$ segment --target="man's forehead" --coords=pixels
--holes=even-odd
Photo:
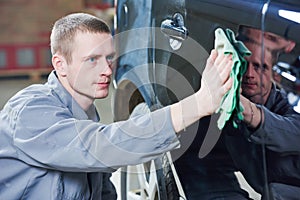
[[[261,56],[261,51],[262,47],[261,44],[257,43],[258,42],[254,42],[250,40],[246,42],[245,43],[245,44],[249,49],[252,53],[252,55],[256,54],[256,56]],[[265,46],[264,51],[265,49],[264,54],[266,60],[270,60],[271,63],[272,57],[272,52],[268,47],[267,49]]]
[[[271,51],[276,49],[280,49],[281,48],[280,43],[285,42],[287,42],[288,41],[284,38],[280,36],[270,32],[262,32],[261,30],[253,28],[246,28],[243,34],[244,34],[253,42],[257,43],[261,45],[262,43],[262,36],[263,36],[265,48],[266,48]]]
[[[88,34],[82,35],[83,38],[78,37],[80,38],[77,41],[79,46],[82,47],[81,50],[78,48],[79,51],[82,51],[82,48],[84,48],[86,52],[86,54],[91,55],[109,55],[115,52],[115,49],[113,40],[111,35],[109,34],[103,33],[95,34],[91,33],[93,34]],[[80,52],[83,53],[85,52]]]
[[[115,50],[114,46],[110,43],[108,44],[101,44],[97,46],[90,51],[90,54],[99,55],[105,55],[103,56],[115,54]]]

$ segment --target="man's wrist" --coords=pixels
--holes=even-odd
[[[246,122],[249,127],[250,125],[250,128],[253,122],[254,114],[254,110],[253,110],[251,101],[249,101],[250,113],[250,120],[247,122]]]
[[[261,108],[257,107],[257,105],[249,101],[250,103],[250,118],[248,122],[246,122],[248,126],[249,127],[253,128],[257,128],[261,123],[262,119],[262,112]]]
[[[201,90],[201,88],[199,91],[194,94],[194,98],[196,99],[195,109],[195,113],[196,111],[199,119],[207,115],[212,115],[209,112],[209,106],[207,102],[208,100]]]

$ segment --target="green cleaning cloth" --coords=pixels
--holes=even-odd
[[[244,56],[250,56],[251,53],[242,42],[235,39],[234,32],[227,28],[225,33],[223,29],[219,28],[215,30],[215,49],[220,53],[228,54],[232,54],[232,58],[233,62],[232,70],[230,76],[233,80],[233,84],[231,88],[224,96],[222,100],[219,108],[216,112],[221,114],[218,120],[218,127],[220,130],[225,126],[226,122],[230,120],[235,115],[239,120],[243,120],[243,116],[242,113],[244,109],[240,102],[240,92],[241,82],[243,75],[247,69],[247,62],[244,58]],[[234,120],[232,120],[234,128],[237,128],[237,125]]]

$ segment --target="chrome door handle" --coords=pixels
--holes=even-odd
[[[166,35],[173,39],[181,41],[185,40],[188,36],[188,31],[186,27],[184,25],[184,20],[183,16],[179,13],[175,13],[172,19],[166,19],[162,21],[161,26],[161,31]]]
[[[128,14],[128,7],[126,3],[125,2],[122,6],[122,7],[124,14],[124,22],[123,26],[127,28],[129,20],[128,17],[129,19]]]

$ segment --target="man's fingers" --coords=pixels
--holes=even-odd
[[[229,60],[226,60],[227,64],[226,62],[222,67],[220,67],[221,72],[220,70],[220,74],[222,81],[223,84],[226,80],[228,80],[229,77],[232,70],[233,62],[229,57]]]
[[[225,95],[231,88],[233,84],[233,79],[231,78],[229,78],[222,87],[223,88],[224,94],[222,95]]]
[[[214,49],[211,51],[211,53],[208,59],[207,60],[207,67],[211,67],[210,68],[213,66],[218,55],[217,51]]]
[[[218,55],[218,52],[214,49],[212,49],[210,56],[213,61],[215,61]]]
[[[217,65],[217,67],[223,64],[221,63],[224,62],[225,55],[223,53],[219,53],[216,58],[214,63],[216,67]]]

